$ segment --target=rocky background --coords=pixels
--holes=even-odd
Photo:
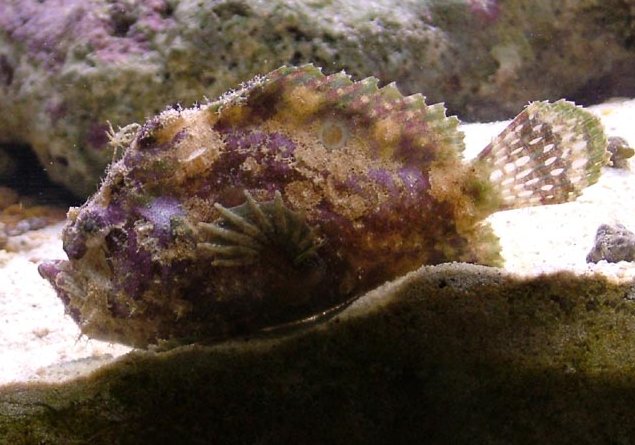
[[[50,178],[83,198],[93,191],[113,153],[106,147],[109,122],[116,128],[152,116],[169,104],[192,104],[220,94],[255,75],[265,73],[281,65],[308,62],[323,66],[326,73],[344,69],[356,78],[375,76],[385,82],[395,81],[404,93],[422,92],[430,103],[444,101],[451,112],[467,120],[493,120],[513,117],[529,100],[569,98],[588,105],[616,95],[635,95],[635,4],[629,0],[580,0],[560,2],[521,0],[381,0],[370,2],[355,0],[284,0],[262,1],[232,0],[89,0],[6,0],[0,3],[0,143],[8,154],[31,148]]]

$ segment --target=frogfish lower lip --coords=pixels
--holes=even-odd
[[[65,271],[67,265],[69,265],[69,261],[61,260],[52,260],[38,264],[38,273],[51,284],[60,299],[64,305],[67,313],[72,317],[75,322],[79,323],[81,318],[77,309],[70,308],[71,299],[69,294],[64,288],[64,282],[69,280],[70,276]]]
[[[57,289],[56,285],[55,280],[57,276],[62,270],[61,263],[67,263],[67,261],[61,260],[52,260],[43,262],[38,265],[38,270],[39,274],[53,285],[53,287]]]

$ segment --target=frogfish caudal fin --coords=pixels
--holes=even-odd
[[[499,194],[498,207],[495,211],[541,205],[556,204],[571,201],[581,194],[582,190],[598,180],[602,166],[608,163],[607,141],[599,119],[571,102],[560,100],[554,103],[536,102],[530,104],[497,136],[483,150],[473,162],[474,168],[489,176],[490,181]]]

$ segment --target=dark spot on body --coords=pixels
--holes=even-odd
[[[156,141],[155,133],[162,125],[160,120],[158,116],[155,117],[145,122],[137,134],[137,144],[140,149],[146,149],[152,146]]]
[[[118,228],[116,228],[111,230],[105,238],[106,246],[109,252],[114,253],[122,252],[125,248],[127,243],[128,236],[125,230]]]
[[[92,234],[97,232],[106,226],[105,220],[101,214],[94,212],[87,212],[82,215],[78,222],[76,226],[79,231],[86,234]]]
[[[110,314],[115,318],[128,318],[131,312],[129,307],[126,305],[121,303],[117,300],[116,295],[108,294],[107,299],[107,307]]]
[[[256,89],[252,95],[248,99],[247,104],[251,111],[253,116],[258,118],[263,121],[267,120],[275,114],[278,110],[278,106],[285,90],[285,86],[278,82],[271,85],[268,85],[266,89]]]

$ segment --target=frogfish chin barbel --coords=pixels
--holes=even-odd
[[[344,72],[327,76],[311,64],[299,67],[283,67],[252,81],[210,103],[186,109],[171,108],[137,126],[123,128],[135,133],[115,136],[116,140],[131,141],[120,159],[111,165],[99,190],[82,207],[70,209],[62,241],[69,260],[44,262],[38,270],[54,286],[66,309],[87,336],[143,347],[163,340],[202,341],[253,333],[328,313],[375,286],[427,264],[457,261],[494,265],[501,264],[498,241],[484,218],[498,210],[571,201],[598,178],[602,166],[607,162],[606,139],[598,119],[568,101],[530,103],[471,163],[462,161],[463,141],[456,117],[447,117],[442,104],[428,105],[420,94],[404,97],[392,83],[379,89],[377,79],[369,78],[354,83]]]

